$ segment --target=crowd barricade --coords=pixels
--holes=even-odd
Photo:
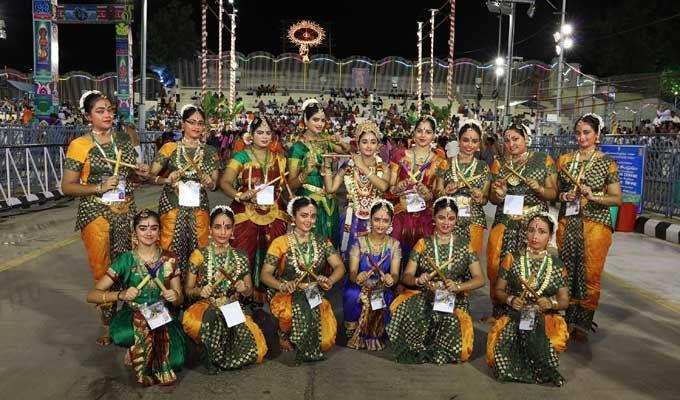
[[[602,137],[601,144],[618,145],[644,145],[646,149],[645,170],[642,199],[643,212],[649,212],[661,214],[669,218],[680,218],[680,134],[654,134],[645,136],[629,135],[612,135]],[[577,148],[573,135],[565,135],[561,136],[533,136],[531,146],[532,150],[548,152],[556,161],[563,154],[573,151]]]
[[[0,127],[0,215],[24,212],[53,206],[57,201],[69,198],[60,190],[68,142],[88,131],[85,127],[79,128],[52,127],[44,128]],[[155,139],[161,132],[144,132],[139,134],[142,159],[150,164],[156,156],[158,148]]]

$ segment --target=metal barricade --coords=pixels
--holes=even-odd
[[[602,144],[619,145],[645,145],[646,151],[644,185],[642,198],[644,211],[662,214],[670,218],[680,218],[680,134],[658,134],[646,136],[606,136],[602,138]],[[556,160],[563,154],[576,150],[577,146],[572,135],[565,135],[561,136],[533,136],[531,146],[532,150],[547,152]]]

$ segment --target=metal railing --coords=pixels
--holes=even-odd
[[[43,128],[0,127],[0,201],[4,201],[4,207],[12,207],[27,202],[33,202],[53,197],[55,193],[60,193],[61,183],[68,144],[72,140],[86,132],[87,128],[59,128],[55,127]],[[154,139],[160,133],[156,132],[144,132],[139,135],[141,143],[142,159],[147,163],[151,163],[156,156],[157,146]]]
[[[619,145],[642,145],[646,146],[645,174],[642,200],[643,204],[643,212],[652,212],[662,214],[670,218],[680,218],[680,134],[657,134],[646,136],[606,136],[602,138],[602,144]],[[577,146],[572,135],[563,136],[537,136],[533,138],[531,147],[533,150],[547,152],[556,160],[560,155],[575,150]]]

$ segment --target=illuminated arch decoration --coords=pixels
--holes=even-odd
[[[36,115],[39,120],[48,120],[51,113],[57,112],[59,105],[59,92],[58,88],[59,74],[58,24],[115,24],[115,55],[117,80],[116,95],[118,118],[124,121],[132,121],[132,61],[131,55],[132,37],[130,27],[133,15],[133,6],[131,0],[113,0],[106,4],[86,4],[60,5],[57,0],[33,0],[34,82],[36,86],[35,98],[36,108]]]
[[[303,63],[307,64],[310,62],[309,57],[309,48],[320,45],[325,37],[325,30],[319,25],[310,21],[301,21],[291,26],[288,31],[288,39],[299,48],[299,53],[302,58]]]

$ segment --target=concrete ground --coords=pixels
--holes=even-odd
[[[136,385],[123,364],[124,350],[113,346],[101,348],[94,343],[99,331],[94,309],[83,300],[92,283],[83,244],[72,227],[77,203],[72,202],[67,207],[38,212],[0,221],[0,374],[0,394],[7,399],[163,399],[197,398],[204,399],[367,399],[371,398],[474,399],[680,399],[680,273],[680,246],[634,233],[617,233],[607,262],[600,306],[595,318],[600,328],[586,345],[572,343],[561,357],[560,371],[567,380],[563,388],[545,386],[495,382],[484,361],[486,334],[490,326],[475,322],[475,349],[471,362],[461,365],[403,365],[395,363],[389,351],[370,353],[351,350],[343,346],[344,340],[328,352],[326,361],[296,367],[290,352],[265,361],[262,365],[210,376],[193,356],[179,375],[180,383],[172,388],[142,388]],[[476,322],[490,310],[487,287],[472,296],[472,310]],[[157,199],[157,191],[145,189],[138,196],[138,206],[152,206]],[[340,293],[334,290],[330,296],[341,322]],[[223,200],[220,195],[213,195],[213,204]]]

